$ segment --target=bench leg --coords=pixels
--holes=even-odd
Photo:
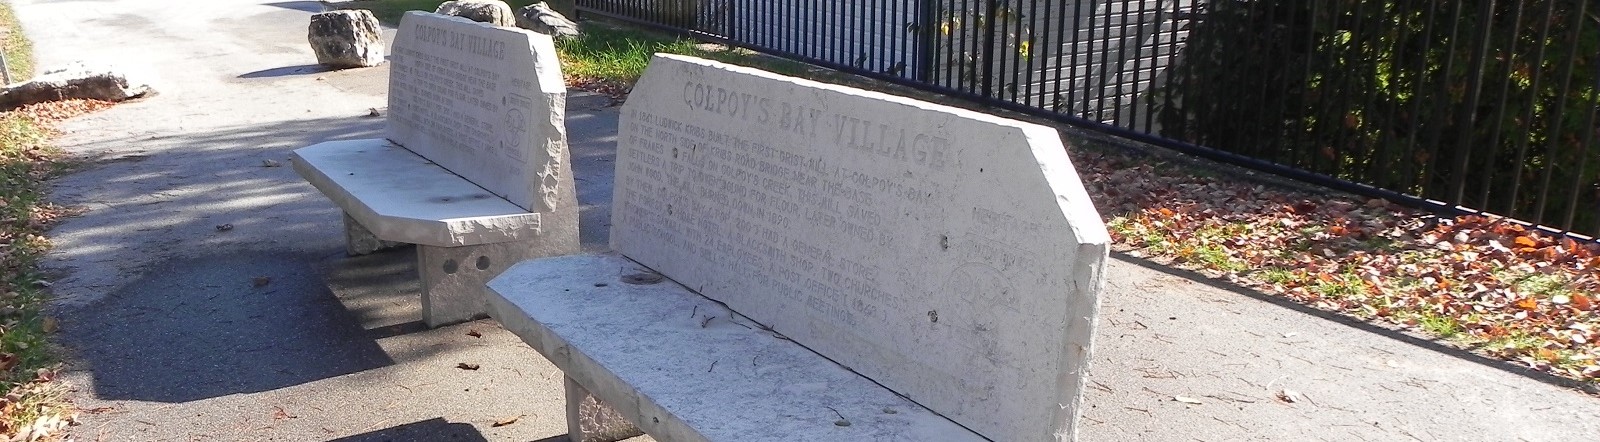
[[[645,434],[614,410],[601,402],[575,381],[569,377],[564,376],[569,442],[614,442]]]
[[[523,241],[456,247],[442,247],[417,244],[418,258],[418,270],[422,285],[421,301],[423,320],[431,328],[487,317],[486,283],[514,264],[535,256],[539,251],[533,241]]]
[[[357,256],[369,254],[379,250],[401,246],[403,243],[381,240],[371,232],[346,213],[343,218],[347,243],[347,256]]]

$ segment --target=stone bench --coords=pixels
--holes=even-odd
[[[576,441],[609,441],[644,432],[666,441],[831,440],[957,440],[1062,441],[1074,438],[1109,238],[1054,129],[899,97],[796,79],[689,57],[657,55],[632,91],[620,115],[609,241],[616,254],[535,259],[516,265],[489,283],[490,314],[562,369],[566,376],[569,428]]]
[[[577,208],[563,124],[566,93],[550,37],[517,29],[500,28],[460,18],[413,11],[403,18],[390,54],[389,115],[385,138],[326,142],[298,149],[292,154],[293,169],[343,210],[348,253],[355,256],[400,243],[417,244],[423,321],[433,327],[486,316],[483,288],[488,280],[512,264],[528,258],[576,253],[579,249],[577,234]]]
[[[550,360],[565,374],[569,440],[576,442],[616,441],[646,433],[661,441],[982,441],[987,440],[836,363],[628,259],[614,254],[586,254],[537,259],[516,265],[490,283],[490,315]]]
[[[485,315],[481,286],[512,264],[532,257],[565,254],[574,251],[541,236],[541,217],[487,191],[477,185],[383,138],[319,143],[293,152],[291,161],[296,171],[343,210],[348,254],[357,256],[401,243],[415,244],[424,322],[433,327],[475,319]]]

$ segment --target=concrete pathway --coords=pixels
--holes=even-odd
[[[45,265],[55,276],[62,341],[71,351],[67,381],[75,385],[83,423],[74,429],[77,440],[559,440],[563,433],[559,372],[490,320],[431,330],[421,328],[409,249],[358,258],[343,257],[338,210],[286,167],[287,151],[319,140],[376,137],[384,121],[365,115],[384,104],[386,68],[325,72],[316,69],[304,38],[307,18],[319,3],[210,0],[204,2],[13,0],[43,67],[79,59],[117,61],[146,66],[159,73],[162,95],[71,121],[61,146],[91,163],[56,183],[55,201],[90,210],[51,232],[57,247]],[[1549,379],[1399,333],[1343,320],[1119,256],[1111,263],[1082,440],[1574,440],[1600,436],[1600,400],[1553,384]],[[586,247],[604,248],[616,114],[600,97],[576,97],[569,112]],[[1299,398],[1291,403],[1278,399],[1286,390]],[[463,362],[479,365],[478,371],[455,368]]]

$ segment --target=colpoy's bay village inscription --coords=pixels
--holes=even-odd
[[[913,204],[927,204],[933,194],[890,177],[877,176],[819,156],[807,156],[774,148],[763,141],[744,139],[715,128],[707,128],[631,109],[629,115],[639,119],[638,133],[629,135],[643,145],[640,170],[653,177],[660,176],[663,157],[697,156],[701,167],[685,176],[668,177],[673,183],[686,179],[704,185],[699,188],[733,204],[730,208],[754,220],[764,220],[776,228],[790,228],[797,220],[838,231],[841,235],[882,247],[894,247],[878,211],[878,195],[893,195]],[[906,128],[809,107],[708,84],[689,82],[683,86],[682,104],[691,112],[708,113],[813,139],[826,136],[828,142],[914,165],[929,171],[943,171],[950,144],[948,139],[924,133],[909,133]],[[833,257],[822,250],[791,240],[783,245],[813,250],[812,257],[829,262]],[[783,264],[811,268],[814,260],[780,253]],[[836,282],[855,283],[841,273],[833,275]],[[859,275],[864,266],[844,262]],[[677,148],[686,141],[690,151],[685,154]],[[769,201],[777,210],[768,210]]]
[[[684,57],[659,55],[624,107],[620,132],[612,240],[616,250],[973,429],[996,440],[1037,440],[1053,433],[1072,432],[1095,302],[1100,261],[1104,256],[1105,233],[1053,130],[885,95],[832,87]]]
[[[547,211],[554,194],[552,172],[560,169],[559,154],[564,145],[564,129],[552,124],[551,112],[560,112],[565,91],[555,67],[554,48],[549,37],[515,29],[499,28],[459,18],[416,12],[405,15],[391,55],[390,106],[390,139],[533,212]]]

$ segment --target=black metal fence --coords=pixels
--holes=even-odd
[[[673,29],[712,39],[1058,120],[1347,191],[1450,212],[1485,211],[1589,236],[1600,234],[1600,20],[1600,3],[1584,0],[578,0],[580,11]]]

